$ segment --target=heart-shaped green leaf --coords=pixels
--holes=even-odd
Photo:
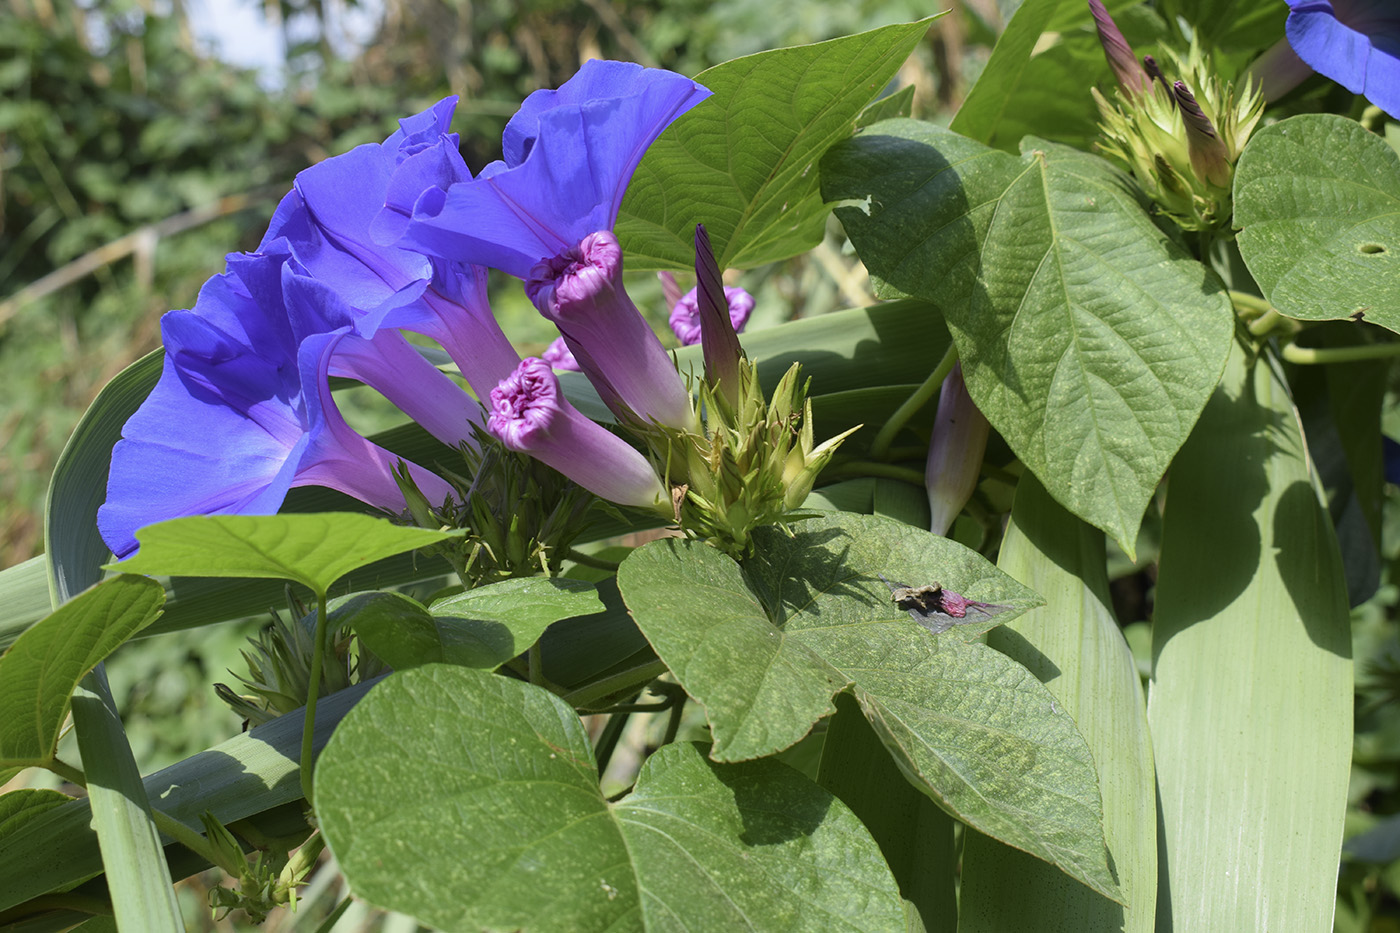
[[[928,29],[931,18],[805,46],[761,52],[718,65],[696,76],[714,95],[678,119],[649,149],[626,192],[616,229],[632,269],[693,269],[695,224],[705,224],[721,268],[747,268],[792,257],[820,243],[828,210],[819,193],[817,163],[830,145],[851,135],[862,109],[884,88]]]
[[[317,763],[316,800],[325,838],[358,896],[446,931],[513,930],[551,931],[716,929],[885,931],[903,928],[903,909],[893,879],[868,832],[842,803],[795,771],[771,761],[722,766],[709,762],[691,745],[668,745],[647,761],[630,796],[611,804],[600,793],[591,745],[577,715],[551,693],[524,683],[464,668],[432,665],[397,673],[377,687],[346,717]]]
[[[343,575],[381,559],[452,538],[453,533],[396,525],[386,520],[355,513],[317,513],[258,516],[232,515],[193,516],[165,521],[137,532],[140,549],[135,556],[107,568],[123,572],[169,576],[268,578],[292,580],[323,593]]]
[[[1026,669],[968,636],[1040,604],[1037,596],[971,551],[949,540],[889,519],[843,514],[805,520],[789,535],[769,527],[756,536],[755,555],[742,566],[700,542],[672,539],[645,545],[622,563],[618,585],[641,630],[687,692],[705,705],[714,736],[713,759],[736,760],[766,755],[797,742],[817,719],[833,711],[832,694],[848,685],[902,771],[944,808],[970,825],[1051,862],[1102,893],[1118,896],[1106,863],[1098,792],[1091,754],[1067,713]],[[918,586],[935,582],[975,600],[1008,608],[980,624],[933,635],[896,604],[881,577]]]
[[[470,590],[438,601],[429,608],[398,594],[376,593],[357,597],[341,609],[354,609],[350,623],[367,646],[394,668],[400,670],[431,663],[447,663],[491,670],[530,648],[548,626],[561,619],[601,612],[603,605],[593,584],[561,578],[530,578],[509,580]]]
[[[858,199],[862,204],[836,211],[869,270],[895,290],[937,302],[957,342],[969,391],[993,425],[1057,500],[1079,517],[1105,530],[1131,554],[1143,511],[1172,457],[1186,438],[1223,370],[1234,326],[1230,303],[1218,278],[1167,238],[1150,220],[1131,181],[1101,159],[1028,137],[1019,159],[929,124],[898,120],[885,122],[832,149],[822,164],[823,191],[829,199]]]
[[[121,644],[157,618],[164,600],[163,589],[155,580],[124,574],[88,589],[27,630],[0,659],[0,767],[41,764],[52,759],[72,695],[80,680]]]
[[[1260,288],[1279,312],[1298,319],[1321,320],[1358,316],[1400,333],[1400,157],[1383,138],[1365,130],[1356,122],[1337,115],[1313,114],[1294,117],[1260,129],[1241,154],[1234,182],[1235,214],[1240,252]]]

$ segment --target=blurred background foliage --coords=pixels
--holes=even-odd
[[[946,123],[983,66],[997,34],[1020,0],[947,0],[932,7],[912,0],[794,0],[781,10],[762,0],[267,0],[246,0],[240,11],[261,26],[260,69],[232,65],[216,54],[250,42],[210,22],[217,4],[235,8],[241,0],[0,0],[0,568],[19,563],[42,550],[42,500],[52,466],[78,417],[109,377],[159,344],[159,314],[192,305],[203,281],[222,270],[224,253],[256,247],[277,200],[308,164],[389,134],[398,120],[453,92],[462,98],[454,125],[473,170],[498,157],[500,131],[525,94],[563,82],[590,56],[624,59],[689,73],[758,50],[816,41],[923,16],[949,6],[898,80],[916,87],[915,115]],[[1400,641],[1395,616],[1400,517],[1395,486],[1387,485],[1380,547],[1348,567],[1368,566],[1355,619],[1358,690],[1356,757],[1336,923],[1338,931],[1400,931]],[[107,665],[139,763],[151,771],[234,735],[241,723],[212,693],[213,682],[233,682],[240,647],[265,619],[151,638],[128,645]],[[1095,119],[1086,90],[1104,64],[1080,0],[1066,0],[1055,24],[1076,24],[1033,59],[1029,98],[1007,118],[1012,129],[1086,145]],[[745,274],[742,283],[759,297],[753,328],[869,301],[869,285],[834,224],[826,242],[807,257]],[[1149,512],[1136,566],[1116,555],[1114,594],[1121,622],[1145,666],[1158,524],[1155,505]],[[345,895],[337,872],[318,870],[297,913],[278,912],[261,930],[316,929]],[[520,292],[501,281],[492,301],[520,350],[537,353],[552,334]],[[1110,0],[1132,42],[1144,52],[1194,0],[1163,0],[1155,10],[1130,0]],[[238,914],[215,920],[208,907],[208,888],[221,880],[204,874],[180,885],[191,930],[253,930]],[[353,905],[333,929],[414,931],[416,924]],[[641,716],[626,743],[634,756],[659,739],[662,724]],[[660,292],[654,280],[637,282],[633,294],[664,329]],[[1281,30],[1282,16],[1249,18],[1249,49]],[[351,421],[367,427],[386,414],[371,403]],[[1394,389],[1387,397],[1388,434],[1400,434]],[[1307,87],[1318,97],[1338,91],[1319,79]]]

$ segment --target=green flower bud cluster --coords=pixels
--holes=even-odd
[[[216,886],[209,891],[209,900],[214,919],[221,922],[233,910],[244,910],[253,924],[262,924],[271,912],[280,906],[295,909],[298,888],[304,885],[324,849],[324,840],[318,831],[303,840],[269,840],[275,847],[260,849],[249,860],[237,839],[213,814],[206,811],[201,817],[207,840],[218,866],[238,883],[232,888]],[[289,854],[282,847],[300,846],[295,853]]]
[[[1143,86],[1118,86],[1111,101],[1096,89],[1091,90],[1100,112],[1102,137],[1096,148],[1129,171],[1159,207],[1185,230],[1202,231],[1228,227],[1232,216],[1231,187],[1235,162],[1261,117],[1264,102],[1257,85],[1248,79],[1238,88],[1216,76],[1210,61],[1194,44],[1185,58],[1167,50],[1165,71],[1150,57],[1144,60],[1145,71],[1152,79]]]
[[[813,439],[811,405],[798,363],[784,374],[770,399],[766,401],[750,361],[740,355],[732,384],[701,382],[700,395],[706,422],[703,435],[654,426],[650,440],[672,483],[676,519],[682,530],[739,559],[752,549],[752,530],[812,516],[800,509],[821,470],[827,465],[839,445],[855,428],[816,446]]]
[[[274,613],[271,625],[249,640],[249,647],[241,652],[248,674],[237,674],[242,695],[223,683],[214,685],[216,694],[251,726],[258,726],[305,705],[308,700],[316,618],[288,596],[292,621],[286,621]],[[323,659],[318,696],[324,697],[384,673],[389,669],[381,660],[354,638],[349,624],[358,608],[360,597],[346,600],[330,612],[329,619],[331,636]]]
[[[475,432],[475,447],[463,443],[464,476],[443,470],[458,495],[439,506],[431,505],[404,471],[395,473],[408,504],[408,521],[421,527],[465,529],[466,535],[427,549],[449,560],[467,589],[510,578],[558,573],[568,547],[587,526],[587,514],[598,498],[532,456],[507,449],[496,436],[478,427]]]

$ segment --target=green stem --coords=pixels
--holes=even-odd
[[[887,463],[880,463],[868,461],[847,461],[827,469],[823,474],[823,480],[832,480],[870,476],[889,478],[899,480],[919,486],[925,485],[925,477],[922,471]]]
[[[682,692],[680,699],[672,708],[665,733],[661,745],[668,745],[675,741],[681,724],[688,696]]]
[[[158,830],[203,859],[236,879],[244,869],[244,865],[227,865],[222,862],[217,851],[202,834],[191,827],[158,809],[152,808],[153,820]]]
[[[1272,305],[1264,298],[1241,291],[1231,290],[1227,293],[1237,313],[1243,311],[1252,312],[1254,316],[1272,311]]]
[[[313,753],[316,704],[319,692],[322,673],[322,663],[328,636],[328,610],[326,593],[322,590],[316,592],[317,602],[317,618],[314,647],[309,674],[310,680],[305,711],[301,751],[300,770],[302,789],[308,805],[313,805]]]
[[[615,572],[621,567],[619,563],[594,556],[570,548],[565,550],[564,555],[565,559],[572,561],[580,565],[611,572]]]
[[[336,925],[351,905],[352,898],[346,897],[326,919],[322,923],[314,933],[329,933]]]
[[[1257,337],[1265,335],[1279,326],[1286,319],[1276,310],[1271,307],[1246,325],[1251,334]]]
[[[48,770],[74,785],[85,788],[87,786],[85,774],[79,769],[56,758],[52,758],[45,766]]]
[[[630,713],[620,712],[610,716],[600,736],[595,750],[598,772],[600,776],[605,772],[623,731],[630,717]]]
[[[1358,346],[1326,348],[1310,348],[1300,347],[1290,342],[1282,347],[1281,357],[1288,362],[1305,365],[1322,365],[1367,360],[1383,359],[1400,356],[1400,342],[1381,344],[1373,344]]]
[[[598,681],[582,686],[571,692],[563,694],[561,699],[578,709],[588,709],[601,700],[624,693],[634,693],[668,670],[665,664],[657,658]]]
[[[930,375],[900,406],[891,416],[880,430],[870,448],[870,456],[881,460],[887,455],[896,435],[914,415],[938,390],[958,360],[956,344],[950,344],[942,359]]]

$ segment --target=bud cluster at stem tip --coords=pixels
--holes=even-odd
[[[1234,164],[1262,114],[1263,100],[1256,83],[1248,78],[1238,87],[1220,79],[1209,59],[1193,44],[1186,56],[1164,49],[1165,69],[1150,55],[1139,61],[1099,0],[1089,0],[1105,53],[1118,81],[1111,100],[1096,89],[1091,90],[1101,115],[1099,151],[1131,172],[1149,196],[1184,229],[1202,231],[1228,227],[1232,216],[1231,191]]]

